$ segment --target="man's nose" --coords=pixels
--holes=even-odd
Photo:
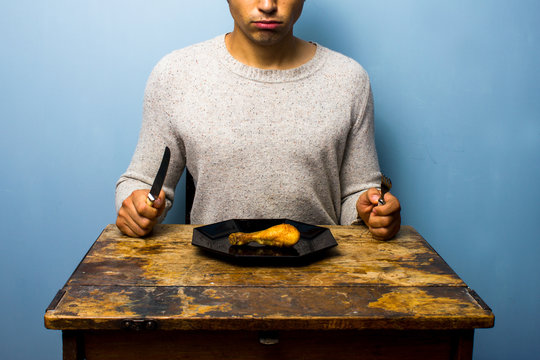
[[[277,9],[277,0],[260,0],[258,4],[258,10],[262,12],[268,14],[274,13]]]

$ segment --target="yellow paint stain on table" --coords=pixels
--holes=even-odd
[[[68,293],[62,301],[70,303],[67,311],[75,313],[80,317],[91,316],[95,315],[97,308],[102,317],[114,317],[135,315],[137,314],[129,309],[129,305],[131,301],[128,293],[124,290],[113,292],[105,293],[97,289],[89,292],[87,297],[84,298],[84,301],[74,301]]]
[[[178,296],[184,300],[182,304],[182,310],[181,312],[182,316],[198,316],[216,312],[221,313],[226,313],[232,310],[232,305],[228,302],[218,302],[217,300],[215,304],[199,304],[194,297],[189,296],[184,293],[184,289],[180,288],[178,294]],[[220,299],[215,292],[205,293],[215,300]]]
[[[377,308],[388,311],[403,313],[421,313],[425,315],[445,315],[452,314],[461,315],[469,313],[473,313],[478,311],[477,306],[471,303],[466,303],[457,299],[438,296],[437,297],[430,295],[424,290],[415,288],[400,288],[387,293],[380,297],[377,301],[369,303],[368,307],[373,308]]]

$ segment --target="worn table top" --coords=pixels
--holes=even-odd
[[[194,225],[158,225],[151,236],[139,240],[123,236],[114,225],[108,225],[46,311],[44,324],[51,329],[71,330],[78,329],[120,329],[125,320],[152,319],[164,330],[236,330],[407,329],[469,329],[494,326],[494,316],[489,308],[454,272],[413,228],[404,226],[396,238],[388,242],[375,241],[364,226],[328,226],[339,245],[329,250],[326,256],[311,262],[298,264],[254,266],[212,257],[190,243]]]

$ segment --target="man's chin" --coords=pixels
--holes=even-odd
[[[262,46],[270,46],[275,45],[279,43],[283,40],[284,36],[281,34],[274,32],[269,31],[265,31],[263,32],[259,32],[251,37],[251,41],[256,44]]]

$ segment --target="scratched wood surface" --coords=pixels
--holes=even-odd
[[[64,330],[85,329],[119,329],[125,319],[154,319],[162,330],[244,330],[279,329],[292,330],[349,329],[469,329],[493,326],[494,318],[490,310],[413,228],[404,226],[396,238],[388,243],[374,240],[365,227],[355,226],[328,226],[339,245],[320,258],[297,264],[245,264],[214,257],[190,244],[194,225],[158,225],[151,237],[136,239],[123,236],[114,225],[108,225],[44,315],[47,328]]]

